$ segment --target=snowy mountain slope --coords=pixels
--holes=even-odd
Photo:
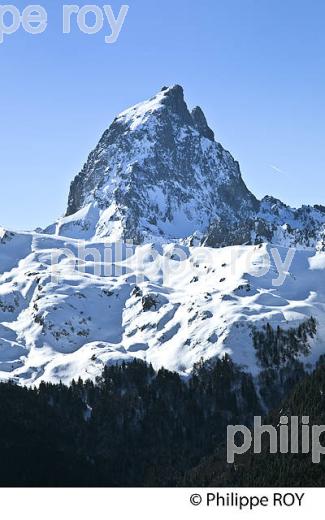
[[[312,340],[313,348],[306,362],[315,362],[323,351],[325,335],[325,290],[320,282],[325,270],[325,252],[297,251],[290,269],[290,273],[281,287],[274,287],[271,282],[279,277],[269,245],[255,246],[236,246],[219,249],[171,245],[155,246],[149,244],[135,247],[123,248],[121,259],[115,262],[111,275],[105,276],[112,268],[111,262],[105,262],[105,250],[110,244],[87,242],[85,259],[77,269],[69,251],[75,254],[79,244],[76,240],[31,233],[19,236],[22,258],[18,265],[14,258],[10,269],[0,276],[0,377],[4,379],[13,378],[26,384],[43,381],[68,381],[79,376],[93,378],[100,373],[105,363],[128,361],[136,357],[147,360],[156,368],[163,366],[187,375],[196,361],[228,353],[254,375],[260,371],[252,341],[252,324],[260,328],[267,323],[284,328],[295,327],[312,315],[317,319],[317,336]],[[0,245],[0,261],[9,256],[10,242]],[[101,254],[102,261],[90,259],[94,244]],[[60,250],[62,255],[57,266],[53,271],[52,262]],[[287,250],[283,248],[279,251],[282,259],[286,258]],[[24,249],[29,242],[29,250]]]
[[[42,381],[69,381],[80,376],[95,378],[106,363],[121,362],[138,357],[152,363],[155,368],[163,366],[187,376],[197,361],[221,356],[226,352],[256,376],[262,371],[254,341],[255,326],[260,331],[268,322],[275,330],[296,328],[312,316],[317,320],[317,335],[307,338],[313,348],[303,362],[314,363],[323,352],[325,293],[322,287],[325,265],[325,208],[304,206],[296,210],[269,196],[259,202],[244,185],[238,163],[217,143],[201,109],[188,110],[181,86],[165,88],[150,100],[129,109],[119,115],[105,133],[80,174],[72,181],[67,214],[43,232],[16,233],[0,228],[0,379],[12,379],[28,384]],[[286,257],[290,265],[282,266]]]

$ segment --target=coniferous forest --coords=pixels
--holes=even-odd
[[[305,454],[301,453],[301,431],[299,431],[299,439],[300,453],[276,454],[270,454],[268,436],[262,437],[262,453],[254,454],[251,448],[246,454],[237,456],[234,465],[226,465],[225,460],[225,447],[219,447],[210,456],[205,458],[194,468],[187,473],[185,480],[187,485],[255,487],[288,487],[292,486],[299,487],[325,487],[325,465],[324,454],[320,459],[320,463],[313,463],[311,454],[312,446],[310,441],[310,452]],[[278,429],[281,415],[288,417],[290,423],[293,416],[298,417],[301,429],[301,417],[309,417],[309,432],[313,425],[325,425],[325,361],[322,355],[315,371],[305,376],[301,382],[297,384],[288,398],[284,400],[278,408],[267,414],[262,423],[271,425]],[[325,447],[325,433],[320,436],[320,444]],[[291,430],[289,426],[289,439]]]
[[[262,455],[254,455],[250,452],[237,458],[235,465],[227,465],[225,441],[227,424],[251,425],[254,415],[263,415],[252,378],[227,357],[214,362],[197,364],[190,379],[184,382],[178,374],[162,369],[156,373],[151,366],[141,361],[106,367],[96,382],[78,380],[69,386],[40,383],[38,388],[21,387],[11,383],[0,383],[0,486],[7,486],[233,486],[274,486],[325,485],[325,464],[314,465],[308,455],[268,455],[266,445]],[[265,418],[266,424],[278,425],[280,412],[289,415],[311,415],[311,422],[325,425],[325,368],[322,358],[315,372],[303,376],[293,389],[290,396]]]
[[[0,485],[57,486],[163,486],[180,484],[184,474],[223,441],[228,423],[234,421],[249,425],[254,415],[261,412],[251,377],[238,369],[229,358],[225,357],[211,366],[201,363],[194,367],[192,378],[187,382],[182,381],[179,375],[162,369],[155,373],[151,366],[139,361],[124,365],[106,367],[96,383],[79,381],[67,386],[41,383],[39,387],[30,389],[6,383],[0,384]]]
[[[312,318],[297,328],[285,331],[267,326],[261,332],[253,331],[253,339],[261,369],[257,381],[241,367],[235,364],[228,355],[221,359],[196,363],[189,379],[182,379],[179,374],[163,369],[155,372],[152,366],[138,360],[125,364],[106,366],[95,382],[78,380],[69,385],[41,383],[38,387],[31,388],[19,386],[13,383],[0,383],[0,486],[229,486],[270,486],[325,485],[325,464],[312,464],[309,455],[270,455],[264,442],[262,454],[254,455],[251,451],[237,458],[234,465],[227,464],[226,443],[227,426],[239,424],[252,427],[254,416],[264,416],[264,423],[278,426],[280,415],[309,415],[313,424],[325,424],[325,364],[322,356],[313,374],[307,374],[297,354],[302,356],[309,351],[308,339],[316,333],[316,321]]]

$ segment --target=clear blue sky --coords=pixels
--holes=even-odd
[[[109,45],[104,43],[105,30],[94,37],[77,32],[63,36],[61,30],[61,9],[63,3],[112,5],[117,9],[121,2],[38,0],[48,11],[49,25],[44,35],[32,36],[19,32],[7,38],[0,48],[0,176],[0,225],[15,229],[26,229],[49,224],[65,211],[70,181],[79,170],[104,130],[118,112],[152,95],[164,85],[179,83],[183,85],[189,105],[201,105],[217,138],[240,162],[244,178],[250,189],[259,197],[270,193],[293,205],[305,203],[325,203],[324,179],[325,167],[325,0],[135,0],[129,0],[130,9],[117,44]],[[29,2],[12,0],[18,7],[25,7]]]

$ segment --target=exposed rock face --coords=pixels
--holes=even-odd
[[[191,115],[196,128],[199,132],[202,135],[208,139],[212,141],[214,141],[214,132],[210,129],[208,125],[204,114],[201,108],[199,107],[195,107],[192,111]]]
[[[232,226],[225,220],[217,220],[211,224],[203,241],[204,245],[215,247],[220,247],[230,245],[271,243],[287,247],[291,247],[301,249],[312,248],[321,251],[325,250],[325,209],[321,206],[303,206],[299,209],[291,208],[273,197],[267,196],[260,201],[258,211],[254,212],[247,218],[243,218],[239,217],[237,226]]]

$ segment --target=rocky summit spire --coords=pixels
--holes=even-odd
[[[208,139],[212,141],[214,141],[214,133],[210,128],[208,125],[206,118],[202,110],[198,105],[197,107],[196,107],[192,110],[191,115],[195,126],[200,133],[202,135]]]
[[[56,232],[79,237],[84,235],[98,237],[108,237],[112,239],[130,239],[138,243],[149,241],[164,241],[186,239],[194,234],[203,234],[215,220],[225,219],[236,223],[239,217],[245,217],[256,208],[257,202],[243,182],[238,164],[222,146],[214,141],[214,133],[209,127],[203,111],[198,106],[190,113],[184,98],[183,88],[177,84],[171,87],[164,87],[153,97],[128,109],[117,116],[98,144],[80,173],[71,184],[67,216],[58,223]]]
[[[164,87],[161,91],[164,95],[161,101],[161,105],[168,107],[169,110],[183,119],[183,121],[190,125],[194,123],[193,122],[191,116],[186,103],[184,99],[184,91],[181,85],[175,85],[170,88]]]

